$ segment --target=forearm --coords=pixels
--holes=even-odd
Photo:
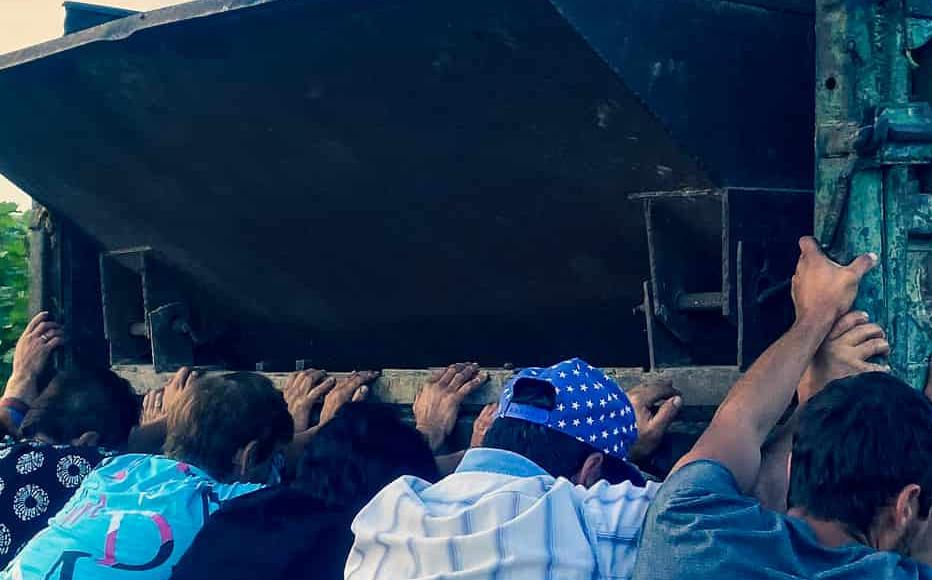
[[[713,426],[717,421],[731,424],[738,422],[747,428],[744,432],[754,438],[745,444],[760,448],[789,405],[811,360],[828,333],[834,321],[827,317],[822,320],[798,323],[765,351],[731,390],[713,420]]]
[[[764,507],[781,513],[786,511],[786,504],[789,485],[788,463],[791,455],[793,439],[798,423],[801,407],[797,407],[792,416],[775,430],[770,439],[761,450],[761,465],[753,490],[753,495],[759,499]]]
[[[286,457],[287,472],[290,478],[296,476],[298,468],[305,450],[319,430],[319,427],[312,427],[302,431],[296,432],[285,453]]]
[[[420,423],[416,424],[416,428],[421,434],[427,443],[431,450],[436,455],[442,451],[447,435],[441,428],[431,424],[424,424]]]
[[[804,373],[818,348],[835,321],[826,316],[824,320],[813,320],[798,322],[785,334],[765,351],[731,390],[707,429],[691,452],[681,459],[674,470],[695,460],[710,459],[720,462],[732,472],[742,490],[746,492],[752,489],[758,477],[761,459],[760,450],[770,432],[790,403]]]

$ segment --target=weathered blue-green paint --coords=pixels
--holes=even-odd
[[[921,190],[919,175],[932,164],[932,109],[922,100],[932,98],[932,94],[921,95],[913,85],[917,68],[931,65],[916,57],[932,39],[932,0],[901,0],[882,2],[870,0],[818,0],[816,23],[817,39],[816,150],[816,234],[838,259],[846,262],[862,252],[873,251],[881,256],[880,266],[865,279],[857,304],[886,328],[893,349],[888,361],[897,373],[918,388],[924,383],[932,341],[932,320],[929,300],[929,263],[932,256],[932,197]]]

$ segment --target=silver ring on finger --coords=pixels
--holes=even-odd
[[[49,342],[49,337],[45,334],[41,334],[40,336],[41,340],[45,343]]]

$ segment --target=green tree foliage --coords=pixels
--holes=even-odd
[[[27,215],[18,211],[15,203],[0,203],[0,382],[0,388],[5,384],[11,370],[13,353],[16,342],[27,322],[28,310],[28,299],[27,228]]]

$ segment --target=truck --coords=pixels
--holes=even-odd
[[[385,404],[409,405],[429,368],[472,359],[490,369],[491,381],[467,401],[472,412],[495,398],[514,368],[546,365],[577,355],[607,370],[624,386],[665,377],[685,394],[684,424],[705,422],[739,374],[793,321],[790,287],[799,236],[814,233],[839,262],[868,250],[880,254],[880,266],[867,276],[858,305],[888,330],[893,370],[918,387],[924,381],[930,345],[928,260],[932,249],[932,203],[926,189],[932,157],[932,55],[932,0],[454,0],[200,0],[154,10],[139,10],[130,2],[67,3],[65,36],[0,57],[0,172],[37,200],[30,233],[32,309],[50,310],[73,335],[57,364],[107,364],[142,391],[158,387],[179,366],[258,370],[279,383],[296,368],[385,369],[372,394]]]

